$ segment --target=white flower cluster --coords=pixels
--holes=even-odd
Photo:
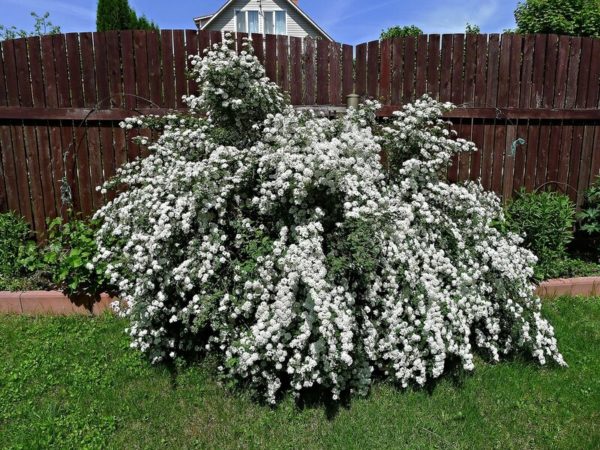
[[[189,117],[167,116],[159,139],[150,145],[150,157],[126,165],[106,188],[124,185],[129,187],[96,214],[104,223],[98,235],[100,259],[107,261],[109,273],[122,298],[121,312],[129,317],[132,346],[148,354],[154,362],[210,352],[220,357],[224,376],[245,381],[271,403],[286,388],[297,394],[312,387],[328,390],[335,399],[345,392],[366,394],[375,376],[385,376],[405,387],[439,377],[453,364],[472,371],[476,351],[495,361],[513,351],[526,351],[544,365],[549,359],[564,365],[550,325],[540,316],[540,305],[530,282],[535,256],[519,246],[520,238],[498,231],[493,223],[504,220],[498,199],[478,184],[448,185],[441,176],[454,153],[473,150],[473,144],[456,138],[440,118],[447,106],[426,97],[408,106],[384,127],[375,123],[372,102],[335,121],[290,109],[251,53],[235,54],[227,42],[194,61],[194,73],[202,88],[199,96],[186,98],[197,114]],[[381,165],[381,153],[386,153],[387,165]]]

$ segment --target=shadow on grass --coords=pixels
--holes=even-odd
[[[269,404],[261,397],[252,391],[251,383],[243,380],[235,381],[223,378],[217,369],[219,360],[213,355],[202,355],[187,360],[183,359],[174,362],[164,363],[157,367],[167,370],[170,376],[170,384],[173,391],[180,387],[179,378],[186,370],[193,368],[199,368],[208,375],[216,377],[224,390],[230,394],[246,397],[257,405],[275,410],[281,407],[284,399],[291,395],[291,388],[289,379],[283,381],[282,386],[275,405]],[[407,392],[423,392],[431,397],[442,383],[449,383],[455,388],[462,389],[467,381],[474,373],[463,369],[461,359],[456,357],[446,360],[444,373],[436,379],[428,378],[427,382],[423,385],[412,383],[404,387],[378,371],[374,373],[371,387],[382,385],[387,385],[396,389],[398,393]],[[333,400],[330,390],[320,386],[302,389],[294,404],[299,410],[312,409],[322,409],[328,421],[333,421],[343,409],[348,410],[352,407],[352,401],[357,398],[349,390],[342,392],[338,400]],[[515,354],[504,355],[500,364],[511,364],[528,363],[541,370],[548,369],[533,363],[532,359],[520,353]],[[486,365],[495,366],[489,355],[477,354],[476,366]],[[369,398],[371,393],[364,397]]]

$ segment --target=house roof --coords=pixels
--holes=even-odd
[[[327,39],[333,42],[333,39],[313,20],[292,0],[286,0],[290,6],[294,9],[315,28],[320,33]],[[225,9],[235,0],[227,0],[225,4],[215,13],[211,15],[200,16],[193,19],[198,24],[201,20],[209,18],[209,19],[203,26],[203,28],[209,25],[218,16],[225,11]]]

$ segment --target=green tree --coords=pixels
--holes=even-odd
[[[24,37],[48,35],[61,33],[60,27],[53,24],[49,19],[50,15],[48,11],[41,16],[34,12],[29,13],[34,19],[33,31],[27,31],[22,29],[18,29],[14,26],[8,27],[0,24],[0,40],[20,38]]]
[[[465,29],[465,34],[480,34],[481,32],[481,30],[479,26],[475,24],[471,24],[467,22]]]
[[[567,35],[600,37],[600,0],[525,0],[525,3],[519,3],[514,13],[517,26],[516,32],[525,34],[536,33],[553,33]]]
[[[97,31],[120,30],[143,29],[158,29],[157,25],[152,21],[148,20],[145,16],[138,17],[134,10],[130,6],[127,0],[99,0],[97,10]]]
[[[417,36],[423,34],[423,31],[415,25],[410,25],[406,26],[397,26],[391,27],[386,30],[383,30],[380,36],[380,39],[387,39],[397,37],[413,36]]]

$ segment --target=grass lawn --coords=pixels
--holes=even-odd
[[[322,405],[300,407],[289,397],[274,409],[252,401],[246,393],[232,390],[218,384],[208,363],[173,374],[163,367],[151,367],[128,347],[128,337],[122,332],[126,322],[110,316],[98,318],[34,318],[0,316],[0,448],[36,449],[107,448],[138,449],[233,448],[338,448],[342,449],[403,448],[565,448],[582,449],[600,448],[600,299],[563,298],[545,303],[545,313],[555,325],[561,348],[570,368],[541,369],[532,363],[519,360],[496,365],[478,364],[475,373],[458,382],[447,377],[429,390],[402,391],[385,384],[378,384],[367,399],[356,398],[336,411]]]

